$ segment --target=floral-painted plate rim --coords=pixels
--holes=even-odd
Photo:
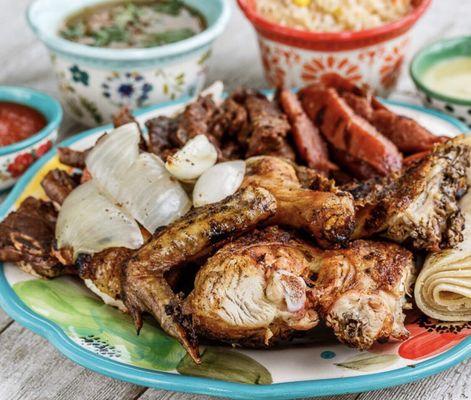
[[[94,371],[110,377],[149,387],[176,391],[228,397],[236,399],[287,399],[303,397],[333,395],[373,390],[406,383],[420,379],[439,372],[456,364],[471,356],[471,336],[446,352],[410,367],[405,367],[390,371],[360,376],[279,383],[268,385],[250,385],[153,371],[117,362],[86,350],[70,339],[59,326],[35,313],[21,301],[7,281],[1,262],[0,264],[0,307],[15,320],[27,328],[44,337],[66,356],[75,362]],[[19,181],[0,208],[0,218],[4,218],[12,206],[21,195],[27,185],[41,169],[56,153],[56,147],[34,164]],[[436,111],[426,109],[422,107],[394,101],[384,101],[388,104],[410,108],[439,118],[455,127],[463,133],[467,131],[466,126],[453,118]],[[88,130],[65,141],[61,145],[68,146],[98,132],[108,129],[109,125]],[[139,110],[136,115],[141,115],[167,107],[182,105],[190,99],[187,98]]]

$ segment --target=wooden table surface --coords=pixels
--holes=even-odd
[[[58,399],[101,400],[107,399],[158,400],[202,400],[208,397],[148,389],[102,376],[73,363],[63,356],[47,341],[25,329],[10,319],[0,308],[0,400]],[[43,90],[53,95],[57,93],[46,50],[36,39],[27,27],[24,16],[29,0],[0,0],[0,84],[23,85]],[[237,9],[234,0],[229,0],[233,5],[233,16],[228,29],[216,44],[208,82],[223,80],[229,90],[241,85],[262,88],[266,86],[258,56],[258,50],[254,32]],[[384,390],[328,398],[338,400],[370,400],[469,399],[471,395],[471,361],[461,364],[436,376],[410,384]],[[471,33],[471,0],[434,0],[432,7],[415,29],[411,54],[422,46],[439,38]],[[417,103],[414,88],[405,70],[397,91],[392,97]],[[72,122],[66,115],[61,132],[61,138],[79,132],[83,128]]]

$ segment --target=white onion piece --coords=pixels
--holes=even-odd
[[[128,171],[122,176],[121,185],[121,189],[117,195],[117,199],[122,206],[140,223],[152,234],[158,227],[169,224],[186,213],[191,207],[191,202],[186,193],[178,182],[172,178],[165,168],[163,162],[157,157],[149,153],[142,153]]]
[[[104,303],[111,306],[118,308],[121,311],[126,313],[127,309],[123,302],[120,300],[113,299],[112,297],[107,294],[103,292],[95,285],[91,279],[84,279],[84,282],[88,289],[89,289],[96,295],[101,298]]]
[[[212,167],[203,173],[197,181],[194,188],[193,195],[193,203],[196,208],[204,205],[218,202],[235,193],[242,183],[245,173],[245,161],[230,161],[217,164]]]
[[[86,165],[91,175],[98,185],[107,191],[111,196],[115,197],[119,190],[120,185],[119,181],[123,175],[137,159],[139,154],[139,149],[140,133],[136,123],[129,123],[111,131],[104,137],[102,137],[89,153],[86,160]]]
[[[93,254],[112,247],[123,247],[131,249],[136,249],[143,245],[143,238],[138,224],[126,213],[101,192],[92,180],[79,186],[68,195],[60,210],[56,226],[56,240],[59,248],[72,247],[74,254],[74,259],[79,253]]]
[[[213,144],[208,139],[205,135],[198,135],[191,139],[178,151],[174,155],[169,157],[165,165],[168,171],[179,180],[186,181],[190,181],[196,179],[205,171],[216,163],[217,159],[217,151]]]
[[[209,86],[200,93],[201,96],[204,96],[211,95],[214,102],[218,105],[222,102],[222,100],[224,89],[224,85],[222,81],[215,81],[214,83]]]

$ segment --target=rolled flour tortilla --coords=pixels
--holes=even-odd
[[[427,316],[443,321],[471,321],[471,190],[460,200],[460,207],[465,219],[465,228],[463,232],[464,240],[455,248],[432,254],[428,256],[415,284],[414,294],[416,303],[420,310]],[[468,169],[468,184],[470,184],[470,178]]]

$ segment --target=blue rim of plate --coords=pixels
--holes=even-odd
[[[236,399],[289,399],[305,397],[337,395],[375,390],[407,383],[438,373],[471,357],[471,337],[467,338],[451,349],[435,357],[411,366],[385,372],[352,377],[299,381],[266,385],[253,385],[228,382],[212,379],[195,377],[150,370],[132,366],[108,359],[85,349],[71,340],[58,325],[35,313],[22,302],[9,284],[4,273],[3,264],[0,262],[0,307],[12,318],[25,327],[42,336],[67,357],[81,366],[110,377],[143,386],[174,391],[225,397]],[[0,219],[4,218],[26,186],[35,175],[56,153],[57,146],[55,146],[25,173],[0,207]],[[468,131],[466,125],[455,119],[440,112],[398,101],[383,100],[385,104],[407,107],[439,118],[454,126],[463,133]],[[84,138],[112,126],[108,125],[86,131],[62,142],[60,146],[68,146]],[[187,102],[190,98],[186,98],[139,110],[134,114],[137,116],[169,106],[175,106]]]

